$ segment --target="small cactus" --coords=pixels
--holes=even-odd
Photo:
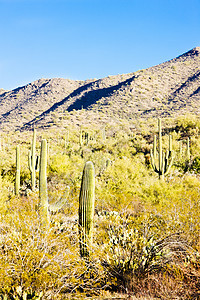
[[[85,165],[83,171],[82,180],[79,199],[79,226],[80,248],[80,253],[81,257],[88,257],[89,255],[89,250],[92,245],[93,235],[93,224],[94,212],[95,190],[95,176],[94,167],[92,162],[88,161]]]
[[[16,168],[15,183],[15,195],[19,195],[20,183],[20,147],[18,144],[16,147]]]

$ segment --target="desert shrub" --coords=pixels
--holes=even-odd
[[[195,172],[196,173],[200,173],[200,157],[196,156],[198,157],[195,157],[191,164],[190,169],[190,170]]]
[[[167,294],[170,294],[170,286],[164,291],[154,289],[155,282],[152,284],[151,279],[155,278],[163,289],[170,277],[176,282],[176,290],[173,294],[184,296],[183,292],[178,291],[179,287],[184,286],[184,279],[189,278],[199,267],[200,257],[196,251],[190,247],[188,242],[183,238],[179,232],[170,233],[170,235],[167,235],[166,228],[166,222],[163,216],[150,212],[141,212],[132,215],[122,214],[116,212],[112,212],[100,215],[101,221],[98,230],[100,234],[102,229],[107,232],[107,236],[101,234],[97,242],[103,248],[104,254],[104,264],[109,271],[117,279],[112,289],[127,291],[134,294],[148,293],[148,289],[151,290],[150,296],[159,296],[159,293],[166,297]],[[196,285],[199,281],[199,277],[196,273]],[[146,282],[143,287],[143,291],[141,291],[141,284]],[[159,282],[163,276],[163,283]],[[187,296],[191,293],[188,291]]]
[[[124,157],[115,161],[110,167],[105,170],[101,177],[101,180],[97,180],[96,189],[97,204],[97,209],[110,210],[115,210],[120,211],[124,209],[132,206],[134,201],[136,200],[141,189],[141,185],[140,185],[146,176],[148,177],[148,173],[147,170],[141,161],[145,158],[137,156],[137,158],[130,158]]]
[[[3,174],[0,178],[0,257],[1,261],[0,270],[0,295],[8,294],[8,299],[12,299],[21,293],[28,293],[30,297],[37,297],[42,291],[44,299],[64,299],[73,294],[84,299],[88,296],[94,297],[104,290],[128,293],[140,297],[150,296],[165,299],[195,299],[195,291],[198,299],[199,281],[199,259],[200,245],[199,240],[200,208],[200,185],[198,173],[198,149],[199,137],[191,138],[191,152],[195,159],[191,159],[192,169],[188,168],[186,174],[177,163],[163,181],[159,180],[157,174],[150,168],[145,166],[145,154],[149,152],[150,131],[155,131],[157,127],[152,119],[151,127],[148,123],[138,124],[138,132],[130,132],[127,124],[114,128],[108,126],[106,140],[102,141],[97,127],[96,132],[96,140],[92,140],[81,148],[79,144],[79,130],[70,130],[70,146],[65,149],[62,141],[58,137],[66,133],[54,130],[45,133],[47,139],[51,139],[48,173],[48,193],[50,202],[56,202],[63,194],[67,185],[71,187],[66,206],[58,212],[51,215],[51,225],[48,232],[41,232],[36,208],[38,203],[38,191],[23,193],[17,199],[13,194],[15,166],[14,147],[1,154],[2,159],[0,165]],[[82,172],[85,160],[92,160],[95,166],[96,176],[96,188],[94,238],[94,243],[91,253],[90,261],[81,259],[79,253],[78,228],[78,202]],[[21,148],[22,152],[22,172],[21,183],[28,182],[30,175],[27,165],[27,152],[29,145],[26,141]],[[166,134],[163,138],[163,147],[168,149],[168,138]],[[174,134],[174,147],[177,151],[176,140],[181,134]],[[105,168],[105,161],[108,157],[113,163]],[[183,129],[191,133],[191,125],[184,125]],[[16,143],[21,143],[16,136],[12,136]],[[24,134],[18,138],[24,139]],[[139,134],[142,129],[143,137]],[[23,187],[27,190],[28,184]],[[172,128],[171,122],[168,128]]]
[[[45,232],[40,230],[39,218],[35,209],[36,200],[29,198],[24,203],[24,199],[18,203],[18,208],[15,207],[17,200],[13,197],[13,201],[9,208],[9,213],[1,216],[0,241],[0,257],[1,261],[0,270],[0,295],[9,295],[20,290],[29,293],[33,291],[39,295],[42,291],[45,297],[55,297],[63,299],[65,293],[80,293],[98,294],[102,287],[107,284],[108,277],[101,264],[98,256],[94,253],[89,260],[85,260],[80,257],[79,251],[78,234],[77,224],[66,218],[61,223],[59,218],[52,220],[51,227]]]
[[[176,124],[176,131],[181,131],[182,135],[185,136],[190,136],[199,132],[200,124],[196,116],[192,115],[184,116],[182,116],[178,118],[177,117]]]

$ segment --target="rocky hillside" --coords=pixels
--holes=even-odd
[[[171,60],[150,68],[132,73],[114,76],[109,76],[103,79],[82,81],[76,81],[65,79],[41,79],[12,91],[8,91],[0,90],[0,128],[7,130],[25,128],[30,128],[34,123],[38,126],[58,126],[62,124],[99,123],[108,121],[108,119],[115,121],[122,119],[130,120],[134,117],[175,116],[184,114],[188,112],[196,114],[200,112],[200,47],[197,47]]]

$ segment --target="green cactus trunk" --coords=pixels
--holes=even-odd
[[[36,131],[34,128],[32,143],[31,147],[31,151],[29,151],[29,156],[28,154],[29,160],[29,167],[31,174],[31,184],[33,192],[35,190],[36,182],[36,173],[38,165],[38,157],[36,155]]]
[[[94,212],[95,190],[95,175],[93,163],[89,161],[90,162],[86,162],[83,172],[79,200],[79,227],[80,249],[80,253],[81,257],[88,257],[89,255],[90,249],[92,245],[93,235],[93,224]]]
[[[39,214],[41,227],[42,229],[46,229],[49,227],[50,221],[48,207],[48,203],[47,184],[47,177],[46,173],[47,165],[47,142],[44,138],[41,142],[40,164],[39,175]]]
[[[17,195],[19,195],[20,185],[20,147],[18,144],[16,147],[16,168],[15,183],[15,195],[19,196]]]

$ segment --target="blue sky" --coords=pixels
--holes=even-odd
[[[132,72],[158,64],[175,57],[195,47],[200,45],[200,0],[150,0],[17,0],[0,0],[0,88],[11,89],[24,85],[40,78],[49,78],[58,77],[82,80],[93,78],[102,78],[106,76]]]

